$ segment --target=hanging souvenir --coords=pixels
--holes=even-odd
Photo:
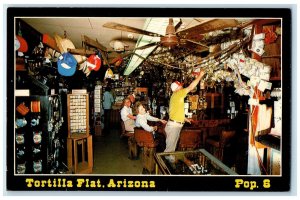
[[[24,163],[22,164],[17,164],[17,173],[20,174],[25,174],[26,170],[26,164]]]
[[[24,116],[29,112],[29,108],[26,106],[24,102],[20,104],[19,104],[16,109],[22,116]]]
[[[42,172],[42,160],[37,160],[39,161],[33,161],[33,169],[34,173],[38,173]]]
[[[25,152],[25,147],[23,146],[19,147],[17,147],[16,150],[17,159],[19,160],[24,158]]]
[[[40,131],[38,132],[33,132],[33,140],[35,144],[40,144],[42,140],[42,132]]]
[[[23,119],[16,119],[16,123],[15,121],[16,125],[17,130],[19,128],[21,128],[27,125],[27,122],[25,118],[21,118]]]
[[[31,126],[33,127],[39,125],[39,122],[40,116],[37,117],[32,119],[31,122]]]
[[[22,134],[16,134],[16,143],[19,144],[24,144],[25,140],[23,132]]]
[[[59,58],[57,62],[58,70],[59,74],[63,76],[73,76],[75,74],[77,66],[77,62],[73,55],[67,52],[65,53],[63,53]]]

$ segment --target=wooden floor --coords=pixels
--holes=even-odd
[[[120,138],[120,127],[115,127],[111,128],[109,132],[103,133],[103,136],[94,137],[94,165],[93,174],[111,174],[115,175],[120,174],[142,174],[142,162],[141,158],[134,160],[129,159],[128,156],[129,156],[128,151],[127,138]]]
[[[120,127],[116,125],[110,128],[109,132],[104,132],[102,136],[93,136],[94,159],[94,163],[93,174],[110,174],[114,175],[121,174],[142,174],[143,171],[141,155],[138,159],[134,160],[129,159],[127,140],[127,138],[120,138]],[[247,174],[247,146],[244,144],[247,144],[247,137],[245,136],[243,137],[237,138],[237,142],[234,148],[226,151],[224,155],[224,159],[223,163],[233,169],[239,174]]]

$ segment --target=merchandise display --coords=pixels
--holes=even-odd
[[[46,96],[39,96],[35,95],[30,97],[20,96],[16,98],[16,102],[23,102],[17,107],[30,107],[24,116],[24,112],[16,113],[16,132],[15,136],[16,154],[16,173],[21,174],[51,174],[64,173],[68,170],[66,164],[66,157],[64,152],[65,138],[64,132],[62,134],[61,128],[64,124],[64,120],[62,114],[62,110],[60,96],[56,95]]]
[[[204,149],[200,149],[195,151],[183,151],[185,152],[180,151],[173,153],[158,153],[155,155],[156,165],[156,172],[159,173],[159,170],[162,174],[175,175],[232,175],[237,175],[237,173],[229,168],[208,152]],[[169,158],[170,156],[174,156],[175,162],[171,162]]]
[[[89,114],[88,110],[89,108],[88,95],[69,94],[68,97],[68,115],[69,135],[70,137],[74,137],[82,135],[88,135],[89,133]]]

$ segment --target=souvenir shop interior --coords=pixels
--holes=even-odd
[[[282,45],[281,19],[237,18],[172,18],[86,17],[16,17],[15,21],[14,106],[15,127],[14,142],[14,174],[136,174],[159,175],[281,175],[281,123],[282,113],[281,86]],[[182,98],[175,97],[181,90],[184,94]],[[129,119],[134,123],[129,127]]]

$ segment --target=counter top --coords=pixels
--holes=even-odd
[[[158,153],[155,154],[156,168],[156,172],[160,171],[163,175],[239,175],[234,171],[232,170],[211,154],[204,149],[198,149],[200,150],[186,151],[179,151],[167,153],[168,152]],[[168,157],[173,156],[175,162],[170,162]]]

